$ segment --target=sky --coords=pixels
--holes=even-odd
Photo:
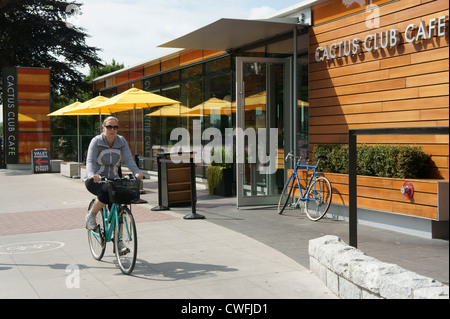
[[[165,0],[79,0],[83,5],[79,7],[73,5],[65,9],[69,14],[66,24],[69,28],[75,26],[83,28],[90,37],[86,40],[87,44],[101,49],[98,54],[103,63],[111,63],[113,58],[117,63],[123,63],[126,68],[168,54],[177,50],[169,48],[158,48],[158,46],[205,26],[221,18],[254,19],[263,19],[281,10],[301,2],[301,0]],[[80,70],[87,75],[90,68],[86,67]],[[3,112],[0,112],[0,123],[2,122]]]
[[[158,46],[209,24],[221,18],[231,18],[250,19],[265,18],[280,10],[284,9],[300,2],[299,0],[170,0],[80,0],[84,3],[79,10],[75,10],[68,21],[74,25],[84,28],[91,37],[87,40],[87,44],[103,49],[99,54],[103,62],[109,63],[114,59],[127,67],[135,65],[145,61],[171,53],[175,49],[165,48],[158,48]]]

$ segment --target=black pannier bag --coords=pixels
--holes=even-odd
[[[111,203],[124,204],[128,204],[136,202],[140,199],[140,180],[133,180],[124,179],[112,181],[108,183],[108,188],[110,200]]]

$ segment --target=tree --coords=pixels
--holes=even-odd
[[[117,63],[113,58],[111,64],[106,64],[103,66],[99,67],[95,66],[90,68],[90,72],[86,79],[86,80],[91,81],[98,77],[124,68],[124,64]]]
[[[98,67],[102,65],[97,54],[99,48],[88,46],[85,41],[88,35],[83,28],[66,24],[68,18],[71,13],[69,9],[75,6],[79,7],[83,4],[73,2],[56,0],[0,0],[0,73],[3,66],[15,66],[40,67],[51,68],[51,84],[52,93],[63,94],[72,99],[80,91],[86,91],[91,89],[83,74],[77,69],[88,65],[92,68]]]

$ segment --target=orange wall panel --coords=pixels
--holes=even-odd
[[[180,65],[183,65],[198,61],[202,59],[203,57],[203,50],[191,50],[184,52],[180,53]]]
[[[161,71],[165,71],[179,66],[180,64],[180,57],[177,57],[167,60],[161,62]]]
[[[31,151],[36,148],[45,148],[50,150],[50,130],[51,126],[50,119],[47,115],[50,111],[50,70],[37,68],[17,68],[18,113],[23,115],[22,120],[19,116],[18,130],[19,140],[19,163],[31,163]]]

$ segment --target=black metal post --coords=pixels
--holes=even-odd
[[[157,156],[158,179],[158,206],[155,207],[150,210],[155,211],[163,211],[170,210],[170,208],[162,205],[162,176],[161,159],[163,155],[163,153],[158,153]]]
[[[357,142],[357,138],[353,131],[349,130],[349,194],[349,245],[357,248]]]
[[[196,206],[197,198],[195,174],[195,165],[193,159],[194,161],[194,152],[191,152],[190,157],[190,172],[191,192],[191,204],[192,210],[191,214],[187,215],[182,218],[187,219],[205,219],[205,216],[196,213]]]
[[[6,169],[5,160],[3,152],[3,136],[1,136],[0,145],[0,169]]]

